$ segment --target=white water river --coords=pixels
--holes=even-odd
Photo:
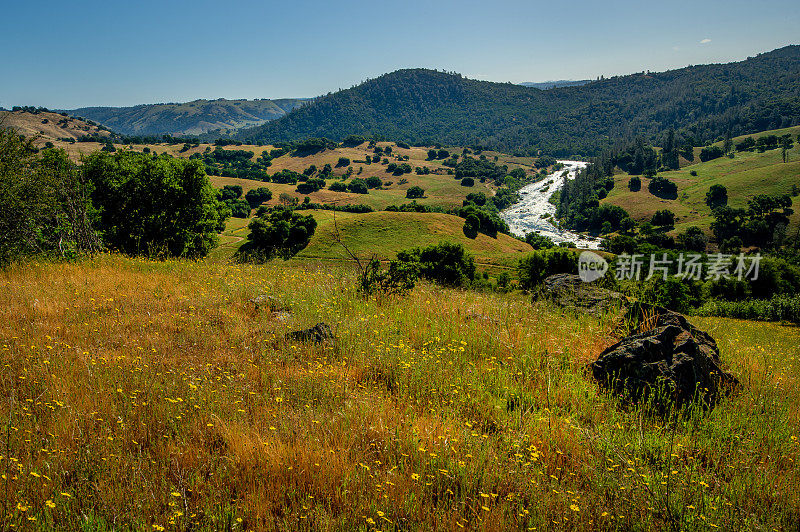
[[[552,239],[554,243],[570,242],[582,249],[599,249],[600,239],[578,234],[559,228],[555,217],[556,207],[548,201],[553,193],[563,187],[564,178],[574,179],[578,171],[589,164],[581,161],[559,160],[564,165],[563,169],[547,175],[544,179],[526,186],[519,191],[521,201],[500,213],[501,218],[507,222],[512,233],[519,236],[523,237],[532,232],[536,232]]]

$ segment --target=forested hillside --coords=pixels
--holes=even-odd
[[[728,133],[736,135],[800,124],[800,45],[785,47],[736,63],[693,66],[661,73],[646,72],[597,80],[586,85],[542,90],[513,84],[471,80],[457,74],[421,69],[400,70],[344,90],[318,98],[280,119],[238,133],[238,139],[265,142],[290,141],[310,137],[326,137],[339,140],[350,134],[376,135],[417,144],[483,145],[503,151],[529,154],[540,150],[555,156],[594,155],[618,140],[631,139],[638,134],[655,141],[666,129],[674,128],[681,137],[699,145]]]
[[[279,118],[303,103],[303,99],[218,100],[197,100],[186,103],[147,104],[128,107],[88,107],[70,110],[69,114],[94,120],[122,134],[142,136],[167,134],[180,136],[200,134],[219,129],[234,129],[259,125],[267,121]]]

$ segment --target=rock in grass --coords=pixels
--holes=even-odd
[[[578,275],[568,274],[556,274],[546,278],[542,283],[542,295],[561,307],[573,308],[588,312],[595,315],[599,315],[608,310],[625,305],[627,300],[623,294],[599,287],[595,282],[589,283],[582,281]]]
[[[653,327],[646,331],[626,337],[601,353],[597,360],[589,366],[592,375],[602,387],[612,391],[635,403],[650,400],[658,410],[667,411],[672,405],[679,406],[698,400],[704,408],[713,408],[722,397],[728,394],[738,386],[738,379],[721,368],[718,347],[711,336],[691,325],[685,317],[677,313],[666,311],[655,318]]]
[[[294,340],[304,342],[308,342],[321,343],[328,340],[333,340],[334,336],[329,326],[325,322],[317,324],[311,328],[287,333],[286,338],[288,340]]]

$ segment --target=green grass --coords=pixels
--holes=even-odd
[[[614,315],[597,317],[560,310],[520,294],[503,295],[444,289],[422,282],[404,299],[365,300],[356,293],[352,269],[334,265],[276,261],[265,266],[219,264],[212,261],[147,261],[102,255],[73,263],[20,265],[0,274],[0,395],[2,490],[0,527],[17,529],[254,530],[631,530],[796,530],[800,521],[800,328],[715,318],[692,319],[717,339],[723,363],[740,379],[742,389],[705,416],[697,411],[668,421],[622,405],[614,397],[601,392],[587,375],[584,366],[616,340],[619,329]],[[284,333],[322,321],[329,323],[338,339],[329,345],[304,345],[283,341]],[[247,302],[257,294],[267,294],[292,314],[289,324]]]
[[[496,239],[480,233],[475,239],[464,236],[463,229],[464,220],[458,217],[439,213],[396,213],[383,211],[363,214],[336,212],[336,224],[345,245],[361,258],[367,258],[375,254],[380,260],[392,260],[399,250],[439,243],[443,241],[460,242],[473,255],[481,271],[486,270],[492,272],[515,266],[520,257],[531,251],[531,247],[526,243],[504,234],[498,234]],[[333,211],[317,210],[299,211],[305,215],[312,215],[318,221],[318,226],[307,247],[296,256],[295,261],[341,261],[350,260],[348,255],[335,238]],[[228,261],[247,238],[249,219],[231,218],[221,237],[221,245],[212,252],[210,259],[218,261]]]
[[[680,232],[691,226],[697,226],[710,234],[710,224],[713,220],[711,210],[705,203],[705,195],[711,186],[717,184],[725,186],[728,190],[729,204],[733,207],[745,207],[751,197],[758,194],[790,194],[793,185],[800,185],[800,144],[796,142],[794,148],[789,151],[789,162],[783,164],[780,150],[771,150],[763,153],[753,152],[737,152],[733,158],[724,157],[705,162],[698,162],[675,171],[664,172],[659,174],[675,182],[678,187],[678,199],[666,200],[655,197],[647,191],[648,179],[643,177],[641,191],[631,192],[628,188],[628,182],[631,176],[620,174],[615,177],[615,186],[604,202],[624,207],[638,221],[649,220],[657,209],[669,209],[676,214],[675,232]],[[792,217],[792,228],[796,231],[800,218],[800,210]],[[763,133],[757,136],[800,130],[800,128],[791,128]],[[693,170],[698,176],[691,176]]]

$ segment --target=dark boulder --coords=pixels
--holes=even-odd
[[[672,405],[680,406],[696,399],[705,407],[712,408],[719,400],[737,387],[739,383],[735,377],[721,368],[718,348],[713,338],[705,332],[695,328],[683,315],[657,308],[659,312],[651,317],[652,327],[645,331],[624,338],[601,353],[596,361],[589,366],[592,375],[602,386],[634,402],[652,399],[654,405],[660,410],[666,410]]]
[[[333,340],[334,336],[329,326],[325,322],[317,324],[311,328],[287,333],[286,338],[288,340],[294,340],[304,342],[308,342],[321,343],[328,340]]]

